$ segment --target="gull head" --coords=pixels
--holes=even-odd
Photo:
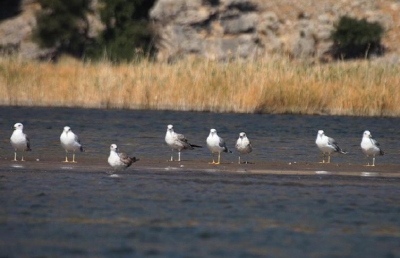
[[[13,130],[23,130],[23,126],[22,123],[16,123],[13,128],[15,129]]]
[[[319,130],[318,132],[318,136],[322,137],[324,135],[324,131],[323,130]]]
[[[213,135],[217,134],[217,133],[216,129],[210,129],[210,134]]]
[[[112,151],[113,151],[117,152],[118,150],[118,148],[116,144],[111,144],[110,149]]]
[[[71,128],[69,126],[65,126],[64,128],[64,132],[67,133],[71,131]]]
[[[364,130],[363,137],[371,138],[372,136],[370,132],[371,131],[366,130],[365,132]]]
[[[246,136],[245,132],[241,132],[239,135],[239,137],[243,139],[244,138],[246,138]]]
[[[171,124],[167,126],[167,130],[170,132],[173,132],[173,124],[172,126]]]

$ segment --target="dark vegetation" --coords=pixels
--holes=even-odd
[[[1,0],[0,5],[0,21],[5,19],[10,18],[20,13],[20,8],[21,0]]]
[[[382,25],[376,22],[369,22],[364,19],[357,19],[346,16],[343,16],[339,21],[335,31],[332,32],[331,36],[334,42],[332,50],[332,54],[335,59],[345,59],[364,58],[368,58],[374,55],[379,56],[384,54],[384,48],[381,41],[384,31],[384,29]]]
[[[85,59],[94,60],[106,59],[115,62],[131,61],[135,59],[154,55],[154,48],[152,43],[154,36],[150,24],[148,14],[150,9],[156,0],[99,0],[99,10],[94,10],[90,0],[38,0],[43,8],[37,15],[37,20],[38,24],[34,34],[34,39],[43,47],[49,47],[56,48],[58,55],[62,54],[66,54]],[[105,27],[96,37],[90,36],[88,14],[100,13],[101,20]]]

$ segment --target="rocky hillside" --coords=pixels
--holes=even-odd
[[[387,51],[384,59],[390,62],[400,62],[400,0],[327,0],[323,1],[307,0],[159,0],[150,12],[150,16],[158,33],[156,44],[159,51],[158,56],[159,60],[173,60],[182,56],[193,55],[216,60],[225,60],[237,57],[247,59],[266,57],[276,53],[295,58],[315,58],[325,60],[329,60],[327,53],[332,45],[329,36],[335,24],[341,16],[346,15],[359,18],[365,18],[369,21],[376,21],[382,24],[386,31],[383,41]],[[19,10],[15,15],[2,15],[0,22],[0,51],[7,52],[17,51],[21,56],[28,58],[42,58],[50,55],[52,50],[40,50],[36,44],[31,41],[31,33],[36,23],[34,14],[40,7],[36,0],[22,0]]]
[[[325,60],[329,59],[328,52],[332,44],[329,38],[335,24],[341,16],[345,15],[358,18],[364,18],[371,22],[375,21],[381,23],[386,31],[383,42],[389,54],[394,61],[398,60],[400,37],[400,1],[370,0],[327,0],[323,1],[295,0],[274,0],[270,1],[260,0],[159,0],[150,13],[155,22],[160,38],[158,42],[159,54],[159,59],[173,59],[182,55],[191,54],[217,60],[222,60],[234,57],[247,58],[264,57],[276,53],[296,58],[303,57],[314,57]]]
[[[12,3],[12,1],[4,1],[2,8],[2,20],[0,20],[0,51],[6,54],[16,52],[26,58],[39,58],[49,52],[49,50],[41,50],[36,44],[31,41],[32,30],[36,26],[35,13],[40,7],[36,0],[23,0],[18,6]]]

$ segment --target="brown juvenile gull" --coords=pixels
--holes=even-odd
[[[123,170],[124,170],[130,166],[135,162],[139,160],[135,158],[137,157],[130,157],[126,154],[124,153],[120,153],[116,144],[111,144],[110,149],[110,154],[108,160],[108,164],[116,170],[114,171]]]

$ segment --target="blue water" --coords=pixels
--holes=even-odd
[[[349,155],[337,155],[332,158],[334,162],[360,164],[365,160],[358,147],[363,130],[369,129],[388,154],[377,158],[377,164],[398,164],[399,119],[276,115],[249,115],[144,111],[23,108],[0,108],[1,115],[0,122],[0,257],[276,257],[400,257],[400,178],[334,176],[330,175],[296,176],[290,175],[258,175],[185,170],[173,171],[132,168],[114,178],[95,166],[89,171],[50,169],[37,170],[11,169],[9,160],[13,154],[8,142],[14,122],[22,122],[31,138],[33,151],[25,156],[28,161],[65,158],[58,139],[64,125],[69,125],[79,135],[88,151],[76,157],[84,163],[106,164],[110,143],[117,143],[122,149],[148,161],[163,162],[169,157],[169,151],[163,142],[167,124],[174,124],[176,131],[184,133],[194,144],[204,144],[210,127],[214,127],[232,148],[239,131],[246,131],[255,148],[250,158],[256,162],[282,161],[317,162],[320,156],[314,142],[317,130],[323,129],[349,151]],[[182,153],[185,159],[210,160],[210,153],[205,149]],[[225,161],[236,161],[236,155],[223,155]]]
[[[0,214],[0,252],[2,257],[68,257],[72,256],[115,257],[149,256],[164,257],[207,257],[212,256],[235,257],[400,257],[400,179],[388,179],[322,176],[241,175],[221,173],[136,171],[126,173],[115,179],[104,173],[53,173],[24,171],[24,172],[0,172],[0,200],[2,207]]]

